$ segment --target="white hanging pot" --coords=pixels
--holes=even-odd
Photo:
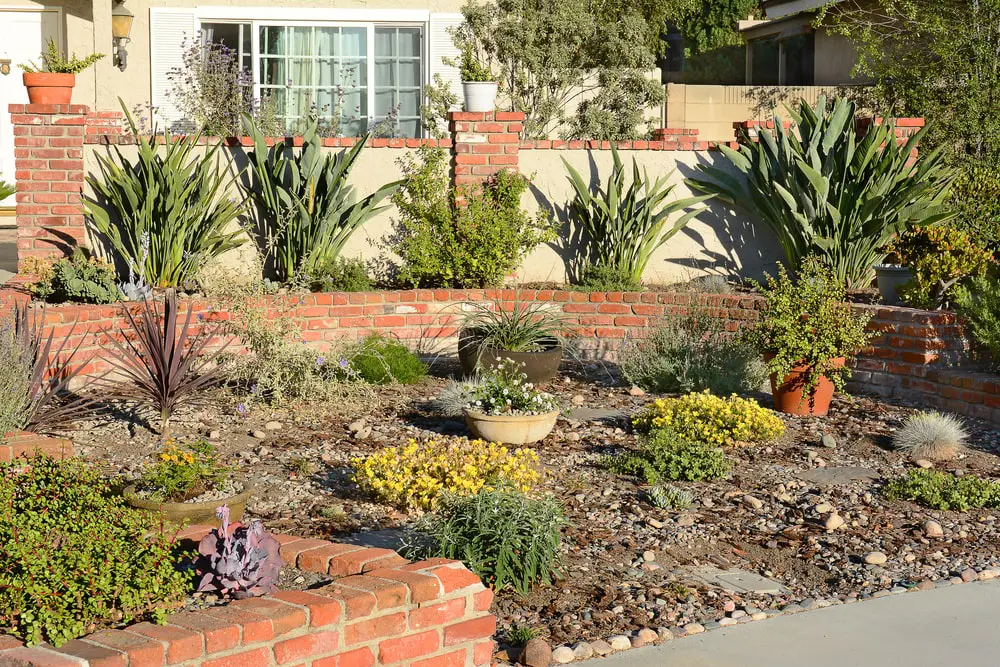
[[[462,81],[465,104],[465,110],[469,112],[490,112],[495,110],[495,101],[499,85],[495,82],[472,82]]]

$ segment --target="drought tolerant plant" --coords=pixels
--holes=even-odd
[[[830,268],[814,258],[803,261],[797,279],[792,279],[783,266],[779,266],[778,278],[767,276],[767,287],[757,285],[767,303],[767,308],[761,311],[757,325],[751,332],[751,338],[762,352],[773,357],[767,360],[768,370],[782,381],[794,367],[806,367],[802,390],[804,398],[817,386],[821,377],[827,378],[841,391],[851,369],[837,363],[838,359],[851,357],[871,339],[866,329],[871,316],[855,311],[846,300],[846,291],[843,283]]]
[[[426,376],[427,368],[418,356],[397,340],[376,333],[370,335],[356,345],[349,348],[345,354],[356,377],[371,384],[386,384],[390,383],[407,384],[414,384]]]
[[[121,265],[150,285],[157,287],[178,287],[190,282],[208,261],[244,243],[239,229],[234,229],[238,217],[243,211],[243,203],[227,196],[233,177],[224,172],[218,152],[221,144],[214,144],[202,155],[198,155],[200,135],[174,137],[164,130],[161,143],[157,137],[139,136],[135,121],[123,104],[123,109],[133,133],[137,135],[138,152],[134,162],[114,145],[112,157],[97,153],[98,173],[86,177],[94,195],[83,200],[90,221],[117,256]]]
[[[653,181],[645,169],[641,170],[633,156],[631,180],[626,187],[626,169],[616,148],[612,145],[613,167],[605,185],[592,194],[590,183],[563,157],[575,195],[569,210],[573,239],[583,246],[581,264],[613,270],[617,276],[627,277],[634,289],[640,285],[644,271],[653,254],[706,207],[699,207],[685,212],[668,225],[671,216],[710,198],[712,194],[669,200],[676,186],[670,183],[671,173],[659,176]]]
[[[440,149],[423,147],[413,155],[405,155],[398,160],[404,176],[403,184],[392,197],[399,214],[395,222],[395,234],[386,247],[400,259],[396,278],[400,283],[415,287],[485,287],[501,285],[507,275],[516,270],[525,256],[540,243],[555,239],[554,225],[543,211],[532,217],[521,208],[521,195],[529,188],[525,176],[506,170],[494,174],[480,189],[454,188],[448,174],[449,156]]]
[[[715,396],[707,391],[690,393],[680,397],[656,399],[634,418],[633,423],[638,431],[648,433],[659,429],[670,428],[681,438],[716,445],[733,445],[745,443],[773,441],[781,437],[785,430],[784,422],[776,413],[759,405],[755,400],[741,398],[735,395],[725,398]]]
[[[960,419],[952,415],[930,412],[921,412],[908,417],[901,428],[893,434],[892,441],[894,449],[904,452],[913,460],[946,461],[954,459],[965,451],[965,443],[968,436]]]
[[[522,625],[515,625],[510,628],[507,633],[508,640],[513,644],[517,646],[523,646],[533,639],[537,638],[541,635],[538,630],[530,626]]]
[[[170,436],[169,421],[178,404],[197,402],[200,392],[219,381],[222,369],[218,362],[227,344],[209,353],[207,349],[221,330],[219,326],[204,326],[192,335],[193,310],[189,307],[182,322],[179,317],[176,291],[172,289],[166,291],[161,310],[153,299],[143,300],[137,316],[125,305],[121,308],[126,324],[123,341],[111,336],[110,362],[127,383],[122,395],[150,402],[159,414],[159,430],[164,443]]]
[[[906,476],[891,481],[884,489],[885,496],[891,500],[910,500],[931,508],[946,511],[964,511],[971,509],[1000,507],[1000,483],[982,479],[972,475],[966,475],[959,477],[947,472],[933,470],[915,469],[907,472]]]
[[[732,465],[721,449],[703,442],[687,439],[668,427],[658,427],[643,437],[638,450],[607,457],[603,463],[615,473],[638,476],[647,484],[656,484],[664,480],[675,481],[700,481],[722,478],[728,474]]]
[[[503,301],[471,302],[464,304],[460,320],[461,329],[470,334],[467,343],[508,352],[535,352],[544,350],[563,341],[567,321],[563,313],[544,304],[535,302],[524,304],[516,302],[509,309]]]
[[[228,469],[220,463],[218,452],[212,444],[204,440],[198,440],[194,442],[179,444],[169,440],[156,456],[154,464],[143,472],[136,484],[136,490],[148,497],[167,502],[183,502],[215,487],[225,478]]]
[[[478,381],[460,381],[450,380],[444,389],[430,402],[429,406],[433,411],[442,416],[451,418],[462,417],[464,409],[474,402]]]
[[[12,318],[6,318],[0,325],[0,396],[6,397],[0,403],[0,441],[3,441],[4,434],[19,431],[24,428],[26,420],[25,406],[29,404],[31,387],[32,365],[20,345],[19,337],[15,334]]]
[[[384,448],[371,455],[352,459],[351,463],[354,469],[354,481],[364,490],[372,494],[380,501],[405,508],[433,509],[442,493],[469,495],[486,488],[507,486],[528,492],[539,479],[538,456],[533,450],[520,448],[512,451],[500,444],[462,438],[435,438],[422,441],[411,439],[405,446]]]
[[[976,245],[965,231],[937,226],[916,229],[904,234],[891,248],[897,254],[902,264],[910,268],[914,275],[913,279],[899,291],[904,302],[915,308],[937,309],[949,304],[955,287],[968,278],[984,275],[995,262],[992,253]]]
[[[332,259],[327,258],[316,263],[305,277],[312,292],[328,292],[332,291],[353,292],[374,291],[374,284],[369,276],[364,263],[361,259],[337,257]]]
[[[247,527],[237,524],[233,527],[229,522],[230,509],[224,504],[215,511],[221,522],[221,529],[215,529],[201,540],[198,548],[199,556],[195,564],[195,569],[200,578],[196,590],[203,592],[215,592],[222,596],[240,599],[273,594],[277,589],[282,563],[279,553],[280,543],[265,530],[261,521],[253,519]]]
[[[506,488],[480,490],[469,496],[445,494],[434,511],[422,517],[413,528],[406,550],[410,557],[421,558],[435,557],[461,560],[489,586],[497,592],[509,588],[526,596],[536,584],[551,584],[559,572],[561,531],[567,524],[561,505],[554,498],[532,498],[517,490]]]
[[[665,509],[684,510],[691,506],[694,500],[692,493],[676,486],[667,484],[668,485],[656,485],[650,488],[645,492],[645,496],[649,503],[655,507],[661,509]]]
[[[94,53],[79,59],[75,53],[67,57],[64,52],[57,45],[54,39],[48,38],[45,49],[40,56],[41,64],[37,64],[33,61],[18,66],[26,73],[44,72],[53,73],[78,74],[94,64],[105,56],[101,53]]]
[[[268,147],[265,135],[253,120],[248,120],[248,127],[253,139],[253,150],[248,153],[249,167],[242,175],[240,182],[248,199],[254,203],[255,211],[253,232],[268,263],[268,269],[280,280],[287,282],[301,274],[310,276],[337,259],[347,241],[360,226],[387,208],[378,204],[397,190],[398,182],[387,183],[371,194],[358,199],[355,189],[347,181],[367,141],[367,135],[351,148],[340,153],[324,153],[315,121],[304,131],[301,149],[294,148],[291,138]]]
[[[0,464],[0,566],[0,627],[32,645],[45,641],[57,646],[92,631],[95,624],[125,624],[135,620],[164,620],[166,611],[182,604],[190,589],[190,576],[179,568],[184,556],[175,550],[172,536],[163,532],[152,515],[129,508],[120,495],[113,493],[107,480],[78,460],[58,461],[40,454],[28,459]]]
[[[702,313],[697,313],[684,317],[668,317],[645,339],[631,341],[619,351],[618,363],[626,380],[648,391],[660,393],[678,393],[707,390],[719,395],[758,390],[768,375],[762,357],[743,333],[726,333],[720,320]]]
[[[89,255],[79,246],[74,249],[71,257],[61,259],[53,263],[39,261],[39,281],[27,285],[34,297],[50,303],[61,303],[69,301],[85,303],[108,304],[117,302],[122,297],[116,281],[116,274],[113,266]]]
[[[968,285],[960,285],[955,289],[954,298],[955,305],[971,335],[975,345],[974,351],[977,357],[991,365],[1000,363],[1000,282],[996,279],[983,276],[971,279]]]
[[[14,195],[16,191],[16,187],[15,185],[2,180],[0,180],[0,201]]]
[[[944,222],[955,216],[945,202],[955,172],[943,165],[940,151],[923,152],[911,163],[911,155],[925,135],[926,127],[900,145],[891,124],[874,124],[860,140],[855,125],[856,106],[845,99],[836,99],[828,111],[826,98],[821,96],[814,109],[803,100],[792,114],[798,132],[785,128],[779,115],[775,120],[775,131],[760,130],[755,140],[743,137],[738,151],[720,145],[721,151],[741,174],[736,177],[723,168],[708,165],[699,167],[706,177],[688,179],[694,189],[713,194],[752,213],[776,234],[792,270],[798,271],[806,258],[815,255],[832,270],[837,280],[851,290],[867,288],[872,280],[872,267],[885,259],[886,245],[910,228]]]
[[[556,398],[552,395],[537,389],[530,383],[518,364],[510,359],[502,359],[495,367],[487,370],[480,375],[471,391],[473,400],[467,407],[469,410],[488,415],[536,415],[549,413],[559,408]]]
[[[951,190],[948,204],[956,211],[956,217],[949,223],[949,227],[961,230],[969,235],[973,244],[989,250],[994,253],[1000,251],[1000,169],[997,165],[972,159],[959,161],[959,174]]]

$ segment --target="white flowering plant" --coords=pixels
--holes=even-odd
[[[483,374],[472,387],[471,401],[466,407],[471,410],[489,415],[533,415],[549,413],[558,408],[555,397],[534,387],[532,383],[527,382],[527,377],[516,362],[510,359],[503,359],[493,368]]]

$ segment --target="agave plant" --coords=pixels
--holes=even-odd
[[[335,260],[350,237],[363,223],[387,208],[377,205],[397,189],[399,181],[384,185],[371,194],[358,200],[353,187],[346,182],[367,141],[367,135],[350,149],[338,154],[323,154],[322,141],[317,132],[317,122],[313,121],[303,134],[301,150],[296,151],[291,142],[279,142],[270,148],[254,121],[246,120],[255,147],[249,154],[249,167],[240,178],[242,186],[256,207],[255,234],[272,270],[280,280],[288,281],[301,274],[314,275],[317,269]]]
[[[687,182],[698,191],[715,194],[760,218],[777,236],[792,270],[798,270],[804,258],[815,254],[834,270],[837,278],[851,290],[869,286],[874,265],[885,259],[885,245],[912,227],[940,223],[955,216],[944,204],[955,173],[943,165],[940,149],[912,160],[911,155],[927,132],[926,126],[904,143],[898,142],[892,124],[874,124],[859,141],[855,124],[856,105],[844,99],[836,99],[828,112],[826,97],[820,97],[815,108],[803,101],[792,115],[798,130],[786,129],[780,116],[775,118],[775,132],[761,131],[756,142],[745,136],[738,151],[721,145],[722,152],[741,174],[742,178],[723,168],[707,165],[699,167],[708,178],[692,178]]]
[[[123,342],[110,335],[112,365],[130,382],[121,392],[121,396],[149,400],[160,414],[160,432],[164,440],[169,437],[169,420],[178,404],[196,401],[199,393],[219,380],[222,366],[216,362],[228,343],[210,353],[206,353],[206,348],[221,329],[202,327],[196,334],[190,335],[193,311],[189,308],[182,323],[178,317],[177,291],[170,289],[166,293],[161,314],[153,299],[143,300],[137,317],[126,305],[121,308],[127,324]]]
[[[276,591],[281,567],[278,541],[266,532],[260,520],[254,520],[247,526],[237,525],[232,531],[229,521],[229,508],[225,504],[215,511],[221,522],[221,529],[215,529],[201,540],[198,550],[199,554],[195,567],[200,578],[197,589],[201,592],[216,592],[222,595],[240,599],[270,594]]]
[[[86,178],[94,194],[83,203],[91,222],[118,256],[122,266],[126,266],[148,284],[157,287],[176,287],[191,281],[206,261],[242,244],[244,240],[235,222],[243,209],[243,203],[230,198],[228,192],[234,178],[223,171],[218,154],[220,144],[213,145],[202,155],[196,155],[200,136],[173,137],[164,130],[161,142],[156,138],[141,135],[132,116],[126,109],[125,113],[133,133],[138,139],[138,155],[133,162],[115,145],[111,156],[97,154],[99,173]]]
[[[711,198],[710,194],[668,201],[676,186],[669,183],[672,172],[652,180],[644,167],[642,171],[633,157],[631,182],[626,186],[626,169],[616,148],[612,145],[613,167],[605,185],[592,193],[588,182],[563,158],[576,196],[570,206],[571,224],[575,225],[574,234],[585,248],[582,262],[630,279],[635,286],[640,283],[644,271],[654,252],[664,244],[707,207],[702,206],[685,212],[667,227],[670,216]]]

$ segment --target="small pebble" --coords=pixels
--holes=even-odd
[[[875,565],[884,565],[888,560],[887,555],[881,552],[871,552],[865,555],[864,560],[866,564]]]

